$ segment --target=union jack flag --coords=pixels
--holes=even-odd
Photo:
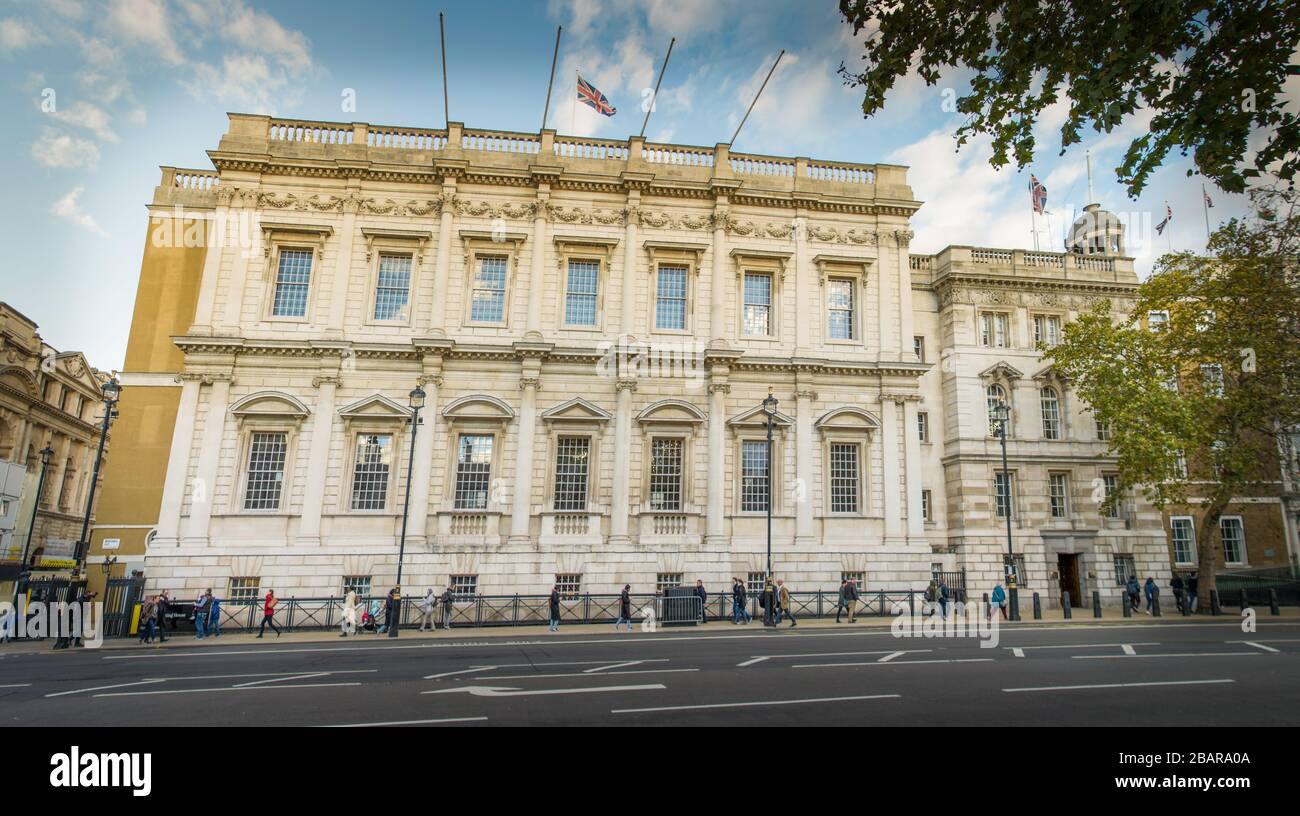
[[[1036,214],[1044,214],[1047,201],[1047,189],[1035,176],[1031,174],[1031,182],[1029,186],[1031,193],[1031,202],[1033,209]]]
[[[586,104],[605,116],[612,116],[616,114],[616,110],[609,102],[606,96],[579,75],[577,79],[577,100]]]
[[[1214,206],[1213,202],[1207,191],[1203,189],[1203,193],[1205,205],[1208,208],[1213,208]]]
[[[1172,218],[1172,210],[1166,201],[1166,218],[1156,225],[1157,234],[1162,235],[1164,230]]]

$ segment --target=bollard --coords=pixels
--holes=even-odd
[[[1156,588],[1152,595],[1151,602],[1151,613],[1153,617],[1161,617],[1159,589]]]
[[[1269,603],[1270,607],[1270,613],[1272,616],[1276,616],[1280,615],[1279,603],[1276,589],[1270,589],[1269,592],[1270,599]]]
[[[1213,589],[1210,594],[1211,612],[1211,616],[1217,616],[1222,614],[1219,595],[1217,589]]]
[[[1132,608],[1127,592],[1121,592],[1121,604],[1123,616],[1125,618],[1132,618]]]
[[[1042,616],[1041,602],[1039,593],[1035,592],[1032,594],[1033,608],[1033,618],[1036,620],[1040,620]]]
[[[1242,612],[1250,608],[1247,590],[1243,587],[1240,591],[1240,608]]]
[[[1072,609],[1069,591],[1062,592],[1062,607],[1063,617],[1066,619],[1072,619]]]
[[[1102,611],[1099,591],[1094,590],[1092,594],[1093,606],[1093,612],[1094,618],[1102,618]]]

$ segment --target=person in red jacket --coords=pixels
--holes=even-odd
[[[262,638],[266,627],[268,624],[275,632],[277,637],[281,635],[281,631],[275,623],[273,619],[276,604],[278,602],[274,595],[273,590],[269,590],[264,601],[263,617],[257,638]]]

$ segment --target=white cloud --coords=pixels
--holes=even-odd
[[[44,128],[41,137],[31,145],[31,155],[44,166],[65,168],[92,167],[97,163],[100,154],[98,146],[93,142],[75,137],[52,128]]]
[[[262,56],[243,54],[228,54],[224,59],[220,68],[207,64],[196,65],[194,81],[182,83],[194,98],[228,105],[243,110],[271,114],[276,112],[275,94],[289,83],[284,73],[273,70]],[[297,100],[299,92],[288,93],[290,103]]]
[[[85,229],[105,237],[109,237],[107,232],[96,222],[94,218],[82,210],[77,200],[85,189],[80,186],[74,188],[65,196],[54,204],[51,209],[51,214],[68,220]]]
[[[167,6],[162,0],[114,0],[109,12],[108,20],[112,28],[120,35],[128,40],[148,46],[152,52],[171,64],[183,64],[186,60],[178,48]]]
[[[45,39],[42,34],[25,21],[14,18],[0,19],[0,51],[16,51],[42,43]]]
[[[53,10],[58,14],[70,20],[80,20],[84,18],[86,13],[86,8],[84,3],[79,0],[43,0],[44,4]]]
[[[135,108],[127,116],[128,121],[132,124],[142,126],[147,123],[147,111],[143,108]]]
[[[110,127],[111,117],[106,111],[95,105],[82,101],[78,101],[67,107],[62,107],[48,115],[62,122],[78,126],[94,132],[98,138],[110,142],[115,142],[119,139]]]

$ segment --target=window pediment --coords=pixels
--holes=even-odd
[[[869,433],[879,429],[881,424],[877,417],[868,411],[857,407],[847,406],[830,410],[814,422],[814,428],[823,433],[830,431]]]
[[[1024,373],[1004,361],[1000,361],[984,371],[979,375],[985,382],[995,380],[1012,381],[1020,379],[1024,377]]]
[[[356,401],[339,409],[338,414],[346,419],[351,419],[404,421],[409,419],[412,410],[383,395],[377,393]]]
[[[574,398],[545,410],[541,415],[542,420],[546,422],[606,422],[612,418],[611,414],[598,406],[582,398]]]
[[[255,418],[274,418],[300,420],[311,414],[305,404],[292,395],[274,391],[260,391],[245,396],[231,405],[229,412],[240,419]]]
[[[692,403],[678,399],[664,399],[651,404],[638,413],[635,418],[638,423],[685,423],[694,424],[701,423],[706,419],[706,415]]]
[[[514,418],[515,414],[508,404],[494,396],[478,394],[459,397],[447,405],[441,415],[449,421],[490,421],[504,423]]]
[[[732,417],[727,422],[728,426],[754,428],[767,426],[767,416],[760,405]],[[777,427],[787,428],[793,426],[794,422],[793,418],[777,410],[773,417],[772,424]]]

